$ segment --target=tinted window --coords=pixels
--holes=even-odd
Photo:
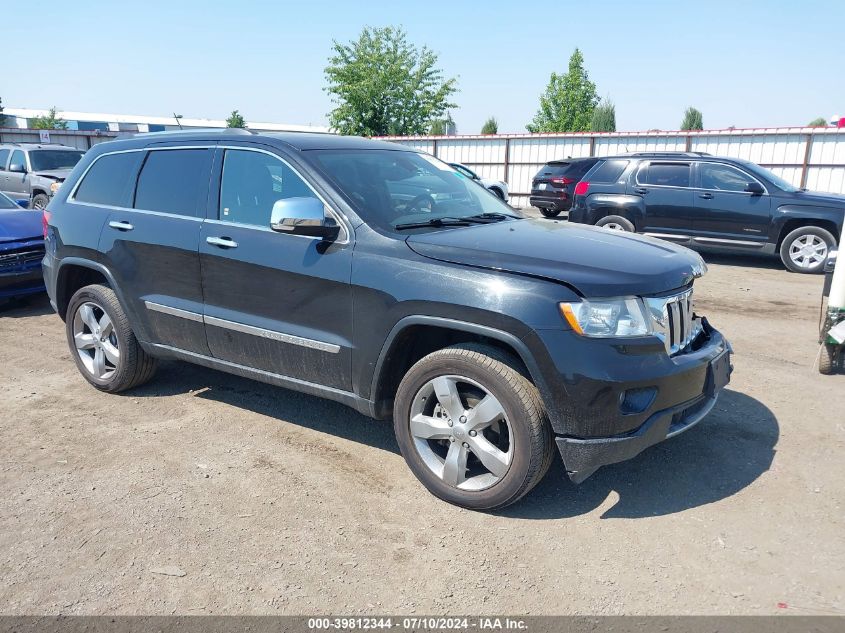
[[[14,164],[19,165],[26,167],[26,162],[24,154],[21,150],[15,150],[12,154],[10,165]]]
[[[541,168],[535,176],[535,178],[544,178],[561,176],[566,172],[570,165],[570,163],[555,163],[551,164],[548,164]]]
[[[11,150],[5,149],[0,150],[0,171],[5,171],[6,164]]]
[[[317,197],[304,181],[288,166],[279,159],[265,153],[242,150],[227,150],[224,159],[220,196],[219,219],[228,221],[265,227],[269,227],[273,205],[277,200],[295,197]]]
[[[102,156],[94,162],[81,183],[74,196],[76,201],[113,206],[129,207],[130,189],[129,184],[134,175],[143,152],[129,152]]]
[[[702,188],[708,189],[739,192],[743,192],[748,184],[753,180],[750,176],[731,166],[712,163],[699,163],[699,170]]]
[[[55,150],[38,150],[36,151],[31,151],[29,157],[33,171],[44,171],[53,170],[72,169],[83,156],[83,152],[79,151]]]
[[[158,150],[149,152],[138,179],[135,197],[134,208],[190,216],[201,215],[205,202],[210,170],[211,150],[201,149],[189,150]]]
[[[603,183],[612,183],[618,180],[629,164],[629,160],[606,160],[601,163],[589,177],[590,182]]]
[[[645,180],[643,180],[643,174],[639,174],[639,182],[646,184],[677,187],[690,187],[690,165],[679,163],[651,163],[648,167],[645,174]]]

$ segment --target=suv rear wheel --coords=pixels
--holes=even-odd
[[[67,339],[75,363],[85,379],[99,390],[115,393],[127,390],[147,382],[153,375],[156,365],[155,359],[146,354],[139,344],[129,325],[128,319],[113,290],[106,285],[94,284],[82,288],[74,294],[69,303],[65,319]]]
[[[540,208],[540,212],[544,217],[549,218],[555,217],[559,215],[560,211],[553,208]]]
[[[506,354],[492,347],[466,344],[449,347],[430,354],[415,364],[404,377],[397,391],[394,414],[394,426],[399,447],[410,469],[430,492],[449,503],[475,510],[491,510],[512,504],[531,490],[542,478],[550,466],[554,453],[550,427],[537,388],[516,368],[517,362]]]
[[[621,216],[611,215],[600,219],[596,222],[596,226],[606,228],[612,230],[619,230],[629,232],[634,232],[636,227],[627,219]]]
[[[784,239],[780,248],[780,257],[786,268],[793,272],[806,273],[822,273],[829,251],[836,246],[836,239],[828,230],[815,226],[804,226],[791,231]]]

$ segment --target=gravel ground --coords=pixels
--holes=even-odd
[[[0,610],[4,614],[313,614],[317,613],[536,614],[698,614],[845,613],[845,541],[842,537],[845,493],[845,375],[822,377],[814,369],[821,278],[789,274],[767,259],[711,258],[710,273],[697,284],[698,308],[734,342],[736,371],[713,413],[694,429],[623,464],[606,467],[579,487],[569,483],[558,460],[542,484],[519,504],[493,515],[462,511],[430,496],[405,467],[388,424],[369,420],[340,405],[185,364],[166,362],[153,382],[127,395],[102,395],[82,380],[69,357],[61,322],[44,299],[35,299],[0,310]]]

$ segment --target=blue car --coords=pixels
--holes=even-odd
[[[25,209],[28,201],[24,200],[17,202],[0,192],[0,301],[7,298],[43,292],[45,288],[41,268],[41,264],[45,251],[43,235],[42,212]]]

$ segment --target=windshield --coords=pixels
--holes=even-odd
[[[29,152],[30,162],[33,171],[42,171],[72,169],[82,157],[84,153],[80,151],[56,150],[37,150]]]
[[[428,155],[414,152],[390,150],[314,150],[308,153],[319,168],[328,176],[367,223],[387,231],[403,230],[410,224],[426,224],[419,229],[443,228],[447,222],[486,215],[518,217],[512,209],[491,193],[463,173]]]
[[[20,207],[11,199],[4,194],[0,193],[0,209],[20,209]]]
[[[754,174],[757,175],[766,180],[778,188],[788,192],[795,192],[800,191],[800,188],[796,187],[784,179],[776,175],[769,170],[751,162],[741,161],[744,167],[745,167]]]

